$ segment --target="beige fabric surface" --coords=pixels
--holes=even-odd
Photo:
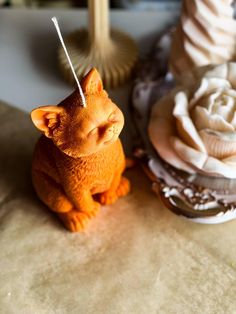
[[[0,313],[22,313],[26,314],[63,313],[141,314],[164,313],[236,313],[236,221],[216,226],[198,225],[176,216],[163,207],[150,188],[151,184],[139,168],[133,169],[127,173],[132,183],[132,193],[110,207],[103,207],[97,218],[91,223],[85,233],[73,234],[66,231],[57,220],[35,196],[30,181],[30,161],[34,143],[38,135],[32,125],[28,115],[1,103],[0,108],[0,281]]]

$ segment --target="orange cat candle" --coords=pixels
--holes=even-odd
[[[96,69],[92,69],[82,80],[81,85],[87,106],[83,106],[79,90],[75,91],[57,106],[44,106],[33,110],[31,114],[33,123],[43,134],[36,145],[33,158],[32,171],[32,178],[34,187],[38,196],[51,210],[55,212],[69,230],[74,232],[83,230],[91,218],[96,215],[101,204],[112,204],[120,197],[126,195],[130,188],[129,181],[122,174],[125,168],[125,158],[121,142],[118,137],[124,125],[124,118],[121,111],[109,98],[103,87],[100,76]]]

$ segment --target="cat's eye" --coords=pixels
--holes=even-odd
[[[89,136],[94,135],[97,133],[98,129],[96,126],[95,128],[94,128],[91,130],[90,131],[88,134]]]

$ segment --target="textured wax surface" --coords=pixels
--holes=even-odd
[[[38,135],[33,126],[28,115],[1,103],[0,108],[0,246],[0,295],[1,313],[47,314],[56,313],[62,314],[71,313],[89,314],[98,313],[106,314],[181,313],[235,313],[236,303],[235,297],[236,261],[235,236],[236,221],[221,225],[212,226],[194,224],[174,215],[162,206],[150,189],[150,183],[139,168],[126,172],[132,184],[132,192],[126,197],[121,199],[111,207],[103,207],[98,215],[88,227],[85,233],[73,234],[65,230],[57,220],[36,197],[30,183],[30,161],[34,145]]]
[[[127,195],[130,189],[130,185],[128,179],[122,176],[125,168],[125,157],[122,145],[118,137],[124,125],[124,117],[120,109],[109,99],[107,94],[103,89],[101,77],[94,67],[86,74],[81,83],[81,88],[84,93],[86,105],[82,106],[81,101],[81,94],[76,90],[57,106],[43,106],[32,111],[31,116],[33,123],[43,134],[35,148],[32,164],[32,179],[35,190],[40,200],[52,210],[57,213],[59,218],[63,221],[65,227],[74,232],[83,230],[91,219],[97,214],[100,204],[104,205],[113,204],[119,197]]]

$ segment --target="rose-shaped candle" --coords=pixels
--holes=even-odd
[[[236,63],[227,63],[196,72],[195,79],[190,80],[186,83],[172,91],[169,95],[165,96],[153,106],[149,127],[149,133],[151,141],[160,156],[168,163],[177,168],[185,171],[189,173],[194,173],[198,172],[208,176],[219,176],[229,178],[236,178]]]

